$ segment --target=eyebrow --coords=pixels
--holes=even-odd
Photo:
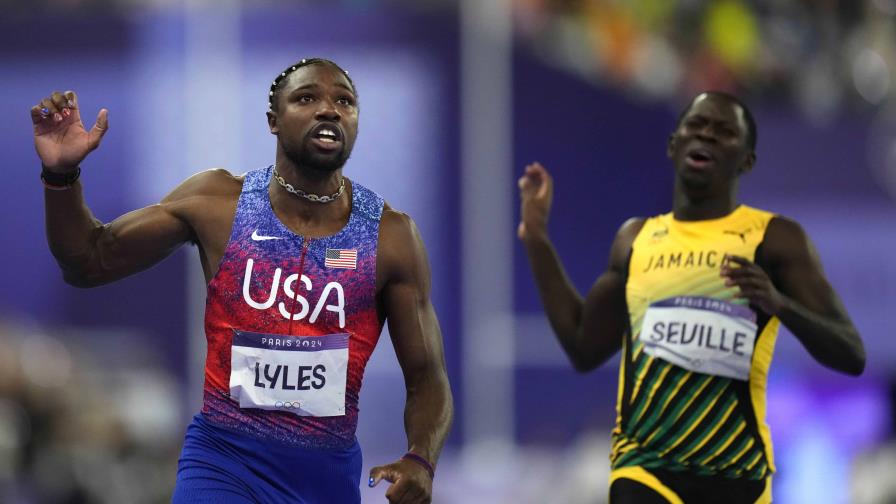
[[[298,87],[293,90],[290,94],[291,94],[297,91],[309,89],[314,88],[318,88],[320,84],[313,82]],[[354,95],[354,91],[352,88],[341,82],[335,83],[335,85],[344,89],[350,92]]]
[[[732,122],[731,120],[725,118],[715,119],[699,113],[695,113],[684,120],[696,118],[699,119],[704,120],[712,124],[721,125],[726,125],[737,124],[736,120]]]

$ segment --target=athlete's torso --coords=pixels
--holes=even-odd
[[[624,345],[612,458],[614,469],[636,466],[760,480],[774,470],[770,437],[765,421],[765,386],[779,321],[749,309],[735,287],[726,287],[719,271],[726,254],[738,255],[754,261],[772,214],[742,205],[730,214],[718,219],[686,222],[675,220],[671,213],[648,219],[633,242],[626,284],[626,298],[632,330]]]
[[[246,173],[233,221],[231,235],[217,271],[208,286],[205,327],[208,344],[202,412],[210,423],[259,438],[303,447],[342,448],[352,445],[358,416],[358,398],[365,366],[378,340],[382,326],[376,308],[376,261],[379,226],[384,204],[382,198],[357,183],[352,185],[352,209],[347,226],[332,236],[308,239],[291,232],[273,213],[268,192],[271,167]]]

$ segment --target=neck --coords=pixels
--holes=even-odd
[[[285,155],[277,155],[275,167],[279,173],[286,181],[295,187],[309,193],[321,195],[330,195],[338,191],[342,178],[342,168],[331,171],[327,171],[317,170],[296,164]]]
[[[323,225],[334,220],[341,221],[345,220],[351,209],[351,190],[346,182],[346,190],[337,200],[327,203],[314,202],[287,192],[272,176],[269,188],[270,200],[273,208],[295,227],[301,227]],[[338,192],[342,179],[342,169],[326,172],[298,166],[283,156],[277,156],[276,171],[292,186],[305,192],[322,196],[330,196]]]
[[[738,205],[737,196],[737,181],[733,182],[727,190],[720,191],[709,188],[703,191],[687,189],[678,177],[676,178],[673,199],[673,215],[676,220],[691,221],[714,219],[726,216],[735,210]]]

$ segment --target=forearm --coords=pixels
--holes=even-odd
[[[47,240],[52,253],[68,278],[69,274],[76,274],[83,269],[91,262],[98,234],[102,231],[102,224],[92,214],[84,200],[80,181],[76,181],[69,190],[57,190],[45,189],[45,209]]]
[[[569,278],[550,239],[545,235],[538,238],[531,238],[525,241],[526,250],[541,300],[550,323],[562,347],[574,362],[581,353],[578,344],[580,338],[582,321],[583,299]]]
[[[786,297],[778,316],[781,321],[800,341],[807,350],[817,361],[830,368],[852,375],[858,375],[863,372],[865,364],[865,352],[860,336],[851,322],[817,314],[791,298]]]
[[[453,420],[453,401],[447,378],[443,370],[431,374],[408,388],[404,416],[405,428],[408,440],[408,450],[426,459],[435,467]]]

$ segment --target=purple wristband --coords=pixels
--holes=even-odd
[[[424,467],[427,471],[431,479],[434,479],[434,469],[432,465],[425,458],[412,452],[408,452],[400,458],[404,460],[409,460],[414,462]]]

